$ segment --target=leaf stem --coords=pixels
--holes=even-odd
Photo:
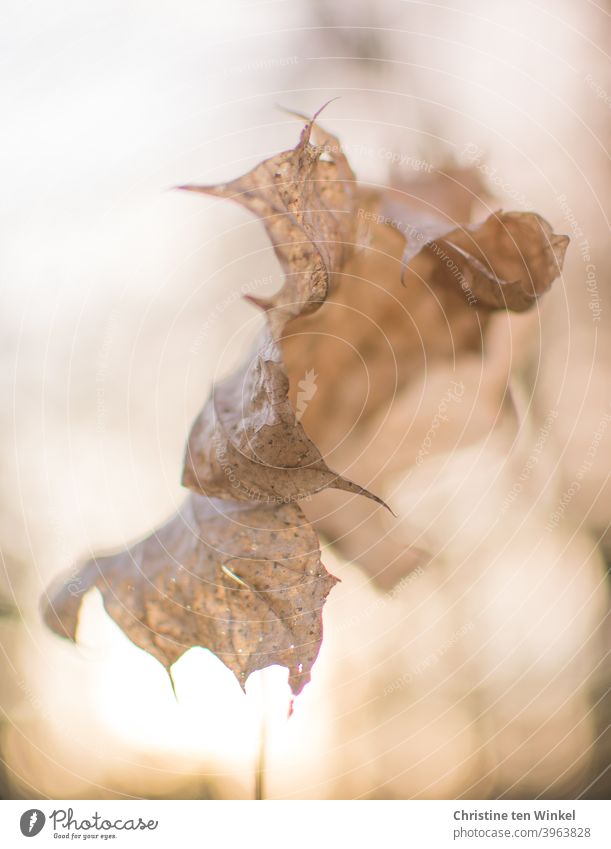
[[[267,697],[266,676],[267,669],[261,670],[261,709],[259,733],[258,747],[255,774],[255,798],[257,801],[266,799],[266,791],[265,780],[266,776],[267,734]]]

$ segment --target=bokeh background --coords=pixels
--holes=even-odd
[[[0,793],[4,798],[252,798],[263,724],[266,737],[266,794],[273,798],[605,797],[611,788],[608,559],[611,510],[611,259],[609,235],[611,92],[609,3],[449,2],[244,0],[21,3],[5,0],[0,11],[1,245],[0,599]],[[465,409],[476,422],[485,395],[478,365],[464,364],[469,399],[415,471],[394,470],[393,507],[410,525],[393,531],[424,542],[431,558],[393,589],[376,588],[359,565],[325,551],[327,568],[342,578],[325,608],[325,641],[314,675],[287,722],[286,672],[276,667],[252,677],[245,697],[230,672],[206,650],[193,648],[175,666],[177,702],[161,667],[127,640],[105,614],[95,592],[84,602],[78,647],[62,642],[42,626],[38,602],[50,580],[92,552],[120,547],[147,533],[177,507],[185,495],[179,484],[184,438],[216,375],[230,370],[255,334],[261,319],[240,298],[245,288],[260,293],[278,288],[282,274],[260,224],[234,205],[172,191],[176,184],[227,180],[296,141],[299,125],[277,105],[310,113],[334,96],[323,123],[341,138],[360,179],[385,185],[397,151],[410,174],[452,160],[476,170],[504,209],[535,209],[572,238],[563,275],[532,315],[497,321],[490,330],[488,369],[510,377],[514,410],[491,436],[462,439]],[[427,431],[446,386],[442,377],[418,398],[414,447]]]

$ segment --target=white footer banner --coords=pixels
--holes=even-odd
[[[0,845],[5,849],[16,847],[77,846],[143,847],[168,849],[198,847],[216,847],[313,849],[344,846],[350,849],[374,849],[383,841],[386,846],[443,849],[447,847],[552,847],[591,849],[611,848],[611,801],[566,801],[544,802],[518,801],[262,801],[58,801],[9,801],[0,801]]]

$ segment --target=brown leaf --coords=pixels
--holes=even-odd
[[[254,355],[243,367],[214,388],[210,398],[194,424],[188,440],[182,483],[198,493],[216,497],[280,503],[300,499],[328,487],[364,495],[381,504],[380,498],[332,471],[297,419],[289,397],[289,381],[277,341],[292,318],[314,313],[327,298],[331,276],[339,272],[352,252],[356,222],[354,205],[355,191],[354,176],[336,138],[318,128],[313,129],[322,145],[311,146],[312,120],[306,124],[297,147],[266,160],[245,175],[223,186],[186,186],[181,188],[234,199],[261,217],[287,276],[278,294],[266,300],[250,299],[265,310],[269,329],[261,337]],[[331,161],[319,159],[324,152]]]
[[[569,240],[567,236],[554,234],[549,224],[539,214],[527,212],[499,212],[491,215],[479,225],[449,228],[445,221],[435,221],[405,227],[406,245],[403,257],[404,282],[408,285],[406,277],[410,273],[419,277],[431,278],[435,285],[445,285],[462,291],[469,304],[484,309],[507,309],[517,312],[528,310],[547,289],[560,273]],[[397,214],[396,206],[387,212]]]
[[[379,498],[329,469],[320,452],[304,431],[289,400],[289,382],[278,346],[268,335],[254,355],[241,369],[214,388],[211,397],[196,420],[188,439],[182,482],[195,492],[214,497],[270,503],[284,503],[301,499],[328,487],[368,496],[378,503],[383,503]]]
[[[303,128],[298,145],[292,150],[282,152],[262,162],[245,175],[225,184],[210,186],[186,185],[182,189],[235,200],[261,218],[286,276],[283,286],[276,295],[268,299],[248,298],[266,311],[273,336],[277,340],[285,324],[292,318],[316,310],[326,299],[331,275],[341,268],[351,253],[354,245],[355,218],[354,214],[355,178],[336,138],[322,130],[314,123],[321,110]],[[321,142],[318,146],[310,144],[312,131]],[[322,153],[328,154],[329,160],[321,160]]]
[[[441,360],[452,364],[462,354],[481,353],[484,333],[493,309],[520,311],[530,308],[560,272],[568,238],[554,234],[549,224],[534,213],[500,213],[475,226],[457,227],[449,223],[453,214],[468,213],[477,200],[478,181],[467,171],[464,191],[460,171],[448,169],[446,174],[421,176],[412,184],[406,183],[401,192],[389,189],[381,193],[359,190],[356,199],[356,217],[361,226],[356,250],[345,265],[324,305],[315,316],[304,315],[291,322],[283,332],[282,347],[295,404],[299,378],[310,368],[318,375],[318,391],[301,419],[306,431],[327,458],[361,479],[358,466],[350,462],[351,444],[357,454],[366,438],[360,435],[387,413],[399,394]],[[362,477],[368,487],[370,478]]]
[[[120,554],[92,559],[66,583],[49,591],[44,617],[49,628],[75,641],[80,606],[84,593],[95,587],[101,592],[107,612],[135,644],[157,658],[168,669],[189,647],[200,646],[210,649],[233,671],[243,687],[251,672],[275,664],[288,667],[290,686],[296,695],[310,679],[311,669],[320,649],[322,637],[321,607],[337,580],[327,572],[321,562],[317,536],[297,505],[255,506],[205,498],[192,494],[175,517],[146,539]]]
[[[357,194],[357,219],[362,225],[357,247],[318,313],[296,319],[284,331],[282,345],[295,403],[299,378],[310,368],[318,375],[318,390],[300,421],[329,461],[383,495],[385,476],[408,468],[418,450],[419,422],[412,418],[420,403],[405,403],[406,394],[424,391],[426,376],[447,368],[446,386],[439,391],[442,398],[456,369],[482,355],[485,333],[494,309],[521,311],[532,306],[560,272],[568,237],[554,235],[548,223],[535,213],[500,213],[475,226],[458,227],[453,223],[462,216],[468,221],[484,192],[476,174],[446,167],[445,173],[421,175],[414,181],[381,193],[360,190]],[[364,565],[372,575],[400,575],[412,567],[413,556],[388,536],[387,517],[372,512],[367,504],[347,501],[340,506],[321,493],[304,509],[315,525],[343,555]],[[502,375],[492,381],[499,393],[489,409],[501,407],[505,384]]]
[[[181,188],[224,197],[232,197],[262,218],[287,277],[280,291],[268,300],[250,299],[266,312],[267,326],[251,359],[241,369],[214,387],[188,438],[182,482],[194,492],[182,511],[157,533],[125,552],[86,563],[75,582],[53,593],[45,613],[47,624],[63,636],[75,638],[82,593],[95,586],[102,592],[106,609],[134,643],[153,654],[168,668],[189,646],[207,646],[234,672],[243,686],[250,672],[277,662],[288,667],[291,687],[297,694],[307,682],[322,639],[321,608],[335,581],[321,566],[317,538],[295,501],[330,487],[380,500],[359,486],[332,472],[301,426],[289,399],[289,382],[278,343],[287,322],[318,309],[327,296],[333,275],[339,271],[352,251],[354,238],[354,177],[335,139],[318,129],[319,147],[309,144],[314,122],[308,122],[295,149],[268,159],[243,177],[222,186]]]

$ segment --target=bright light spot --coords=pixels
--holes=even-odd
[[[97,667],[92,701],[103,723],[119,738],[131,746],[141,746],[151,750],[168,750],[179,753],[218,757],[225,761],[252,763],[257,751],[263,714],[267,725],[286,721],[289,694],[286,669],[273,667],[263,673],[255,673],[247,683],[248,696],[244,694],[233,674],[208,650],[192,648],[175,664],[172,671],[177,693],[175,700],[167,673],[155,659],[132,644],[106,613],[99,593],[91,593],[83,602],[79,640],[87,654],[94,654]]]

